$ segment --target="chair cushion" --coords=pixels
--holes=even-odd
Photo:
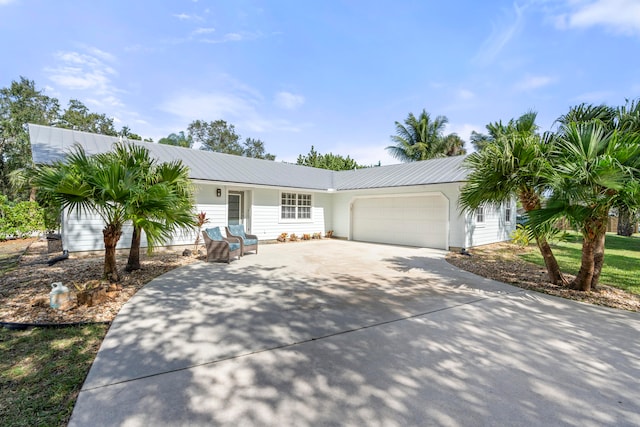
[[[243,241],[245,246],[257,245],[258,244],[258,240],[254,239],[250,239],[244,238]]]
[[[244,241],[246,235],[244,229],[244,227],[241,223],[236,225],[229,225],[228,228],[232,235],[242,237]]]
[[[215,227],[213,228],[209,228],[205,229],[205,230],[209,237],[213,240],[220,241],[224,241],[221,231],[219,227]]]
[[[229,245],[229,250],[232,252],[240,249],[240,243],[230,242]]]

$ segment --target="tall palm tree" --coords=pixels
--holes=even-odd
[[[496,138],[491,141],[480,151],[474,152],[465,159],[465,166],[470,172],[466,183],[461,190],[460,205],[464,211],[471,212],[484,204],[499,204],[510,201],[514,195],[518,197],[526,212],[531,212],[540,208],[543,194],[546,188],[543,171],[549,167],[545,159],[547,147],[535,133],[527,134],[523,132],[517,133],[513,127],[513,132],[495,133]],[[545,235],[550,231],[539,228],[531,231],[544,260],[549,280],[556,285],[567,284]]]
[[[396,131],[396,135],[391,136],[391,140],[396,144],[386,147],[392,156],[404,162],[420,161],[438,157],[445,157],[451,148],[452,140],[448,143],[443,135],[448,119],[444,116],[438,116],[432,120],[430,115],[423,109],[419,116],[415,117],[413,113],[409,113],[403,124],[399,122],[395,121]]]
[[[493,142],[504,136],[509,136],[518,135],[525,136],[537,134],[539,128],[535,122],[537,116],[537,112],[530,110],[516,119],[510,119],[507,124],[503,124],[501,120],[497,122],[493,122],[486,125],[487,135],[473,131],[471,135],[471,141],[476,151],[481,151],[488,143]]]
[[[547,224],[561,218],[566,218],[581,231],[583,239],[581,261],[581,266],[575,280],[570,284],[571,288],[583,291],[588,291],[596,288],[604,260],[606,231],[609,212],[616,203],[622,203],[629,193],[640,192],[640,135],[609,130],[606,123],[600,120],[593,120],[586,123],[570,122],[560,127],[553,142],[549,157],[552,167],[546,170],[545,174],[549,180],[552,191],[546,206],[529,215],[534,226]],[[637,208],[637,200],[632,202]]]
[[[37,187],[50,196],[51,200],[63,209],[68,209],[69,213],[94,212],[104,221],[103,238],[105,249],[105,255],[103,273],[104,277],[112,281],[119,281],[115,255],[116,245],[122,235],[122,227],[126,220],[127,204],[130,200],[131,188],[136,185],[137,176],[129,172],[123,164],[116,157],[109,153],[89,156],[81,146],[75,146],[71,153],[63,160],[50,165],[39,166],[34,180]]]

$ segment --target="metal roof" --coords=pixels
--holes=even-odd
[[[162,162],[180,159],[190,170],[190,178],[199,180],[317,190],[345,190],[379,188],[464,181],[467,173],[459,167],[464,156],[452,157],[402,164],[338,172],[291,164],[160,144],[129,140],[131,142],[147,148],[153,157]],[[29,130],[34,163],[51,163],[58,160],[62,160],[75,144],[80,144],[89,155],[111,150],[114,143],[119,141],[118,137],[108,136],[60,128],[29,124]]]
[[[335,172],[334,181],[337,190],[369,189],[376,188],[394,187],[466,181],[467,172],[461,166],[465,156],[448,157],[415,162],[347,171]]]

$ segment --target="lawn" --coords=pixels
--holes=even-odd
[[[601,275],[600,282],[640,295],[640,276],[637,269],[640,264],[640,237],[636,235],[629,237],[618,236],[614,233],[606,233],[605,259]],[[566,239],[553,243],[552,248],[562,271],[575,275],[580,268],[582,238],[580,234],[572,232],[567,234]],[[522,259],[544,266],[544,262],[538,250],[525,253],[521,255]]]
[[[36,328],[28,330],[18,331],[0,328],[0,417],[3,426],[63,426],[67,424],[75,403],[77,396],[107,330],[107,325],[91,325],[87,326],[50,329]]]

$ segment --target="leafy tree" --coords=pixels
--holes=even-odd
[[[22,201],[15,203],[9,202],[6,196],[0,194],[0,241],[15,237],[22,238],[30,236],[37,232],[44,231],[44,221],[43,212],[37,203],[32,201]]]
[[[275,160],[276,156],[272,154],[265,152],[264,142],[259,139],[247,138],[243,144],[244,145],[243,152],[242,156],[248,157],[269,160]]]
[[[487,127],[492,134],[483,149],[473,153],[465,159],[465,167],[470,171],[466,183],[461,190],[460,205],[464,211],[471,212],[486,203],[497,205],[510,201],[514,195],[519,199],[525,211],[531,212],[540,208],[543,195],[547,188],[547,183],[543,177],[549,166],[546,160],[549,145],[542,143],[535,131],[537,127],[531,124],[535,122],[535,113],[529,112],[523,120],[529,122],[526,130],[515,125],[520,119],[510,121],[508,125],[496,124]],[[544,259],[550,281],[555,284],[562,284],[566,283],[547,239],[548,229],[537,228],[533,232],[533,236]]]
[[[193,139],[191,135],[185,136],[184,130],[177,133],[172,133],[166,137],[162,138],[158,141],[159,144],[170,145],[182,147],[187,148],[192,148],[193,144]]]
[[[352,159],[348,156],[344,157],[340,155],[335,155],[331,153],[323,154],[318,153],[312,145],[310,151],[306,156],[299,155],[296,163],[299,165],[308,166],[318,168],[338,171],[343,170],[350,170],[362,168],[364,167],[357,164],[355,160]]]
[[[392,156],[404,162],[408,162],[424,160],[451,155],[457,155],[466,153],[463,147],[464,142],[454,134],[446,136],[442,135],[449,120],[444,116],[438,116],[432,120],[431,116],[424,109],[417,118],[410,112],[403,125],[399,122],[395,122],[396,130],[396,135],[391,136],[391,140],[396,144],[386,148]]]
[[[640,198],[640,194],[636,194],[632,192],[627,194],[622,194],[615,206],[618,216],[618,221],[617,234],[623,236],[631,236],[635,230],[635,225],[639,219],[640,209],[630,207]],[[621,106],[616,109],[616,125],[620,132],[631,133],[640,133],[640,100],[627,100],[625,105]]]
[[[121,130],[118,135],[129,140],[135,140],[142,141],[142,137],[139,135],[132,132],[128,126],[123,126]]]
[[[75,99],[71,99],[67,108],[62,115],[57,126],[62,128],[113,136],[119,135],[114,126],[114,120],[108,117],[104,114],[92,113],[83,103]]]
[[[30,169],[32,165],[31,149],[27,125],[29,123],[45,125],[52,125],[57,122],[59,114],[59,105],[57,99],[46,96],[42,91],[37,90],[33,81],[20,77],[20,81],[13,81],[9,87],[0,89],[0,193],[8,195],[11,200],[26,200],[30,195],[29,189],[14,190],[10,183],[9,174],[18,169]],[[33,192],[30,199],[34,198]]]
[[[242,155],[244,150],[242,146],[239,142],[240,137],[235,131],[234,125],[230,124],[223,120],[219,120],[208,122],[197,120],[188,125],[188,137],[201,144],[201,149],[204,150],[236,155]]]

